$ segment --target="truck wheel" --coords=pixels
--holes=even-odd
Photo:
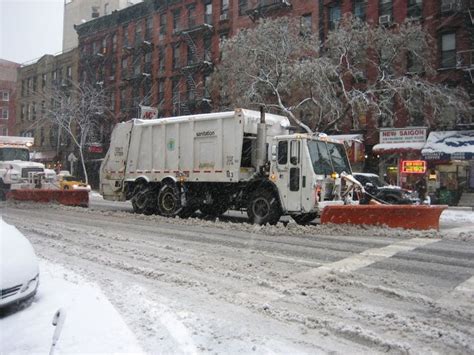
[[[158,194],[158,210],[160,215],[167,217],[173,217],[177,215],[182,209],[181,205],[180,194],[177,186],[173,184],[164,184],[160,190]]]
[[[152,188],[144,184],[139,184],[141,185],[136,186],[133,197],[132,196],[131,202],[135,213],[141,214],[150,215],[154,213],[156,209],[156,207],[154,203],[155,199],[155,194]]]
[[[275,225],[279,220],[282,214],[280,205],[278,200],[275,196],[274,193],[268,190],[262,190],[256,192],[251,198],[247,208],[247,213],[251,223],[262,225],[266,224]]]
[[[297,215],[292,215],[292,217],[298,225],[307,225],[317,217],[317,213],[307,213],[303,214]]]

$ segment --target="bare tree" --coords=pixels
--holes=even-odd
[[[307,131],[337,129],[339,124],[351,120],[351,127],[358,128],[360,114],[376,116],[380,124],[392,126],[394,117],[401,112],[414,119],[419,113],[430,119],[425,124],[436,123],[450,116],[445,114],[448,108],[459,117],[469,111],[466,93],[458,88],[450,88],[433,82],[434,72],[432,65],[434,42],[418,23],[407,22],[390,28],[374,26],[348,16],[338,28],[330,32],[326,41],[320,46],[316,36],[310,33],[295,19],[283,18],[263,20],[255,28],[240,31],[237,35],[221,43],[222,59],[213,76],[213,87],[219,88],[224,104],[235,106],[263,106],[287,114],[291,119]],[[457,123],[451,118],[452,122],[445,122],[446,126]]]
[[[44,110],[43,119],[42,123],[55,125],[64,131],[70,138],[80,155],[80,159],[86,182],[88,184],[88,175],[85,163],[84,153],[88,143],[96,142],[100,139],[99,135],[101,125],[104,119],[108,114],[108,108],[106,104],[106,97],[104,91],[100,86],[96,86],[86,83],[78,84],[71,81],[70,86],[67,90],[60,87],[56,87],[42,94],[43,98],[47,100],[50,104]]]

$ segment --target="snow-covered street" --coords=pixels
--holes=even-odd
[[[196,218],[185,220],[131,214],[129,204],[106,202],[94,197],[90,209],[30,204],[5,203],[1,205],[1,213],[5,221],[16,226],[32,243],[38,255],[49,270],[63,267],[98,285],[135,335],[141,348],[148,353],[314,353],[411,352],[474,353],[474,212],[465,210],[447,210],[442,215],[440,233],[340,226],[299,226],[294,224],[260,227],[247,224],[232,216],[220,221],[208,221]],[[27,318],[34,310],[34,303],[30,313],[19,313],[17,317]],[[35,302],[43,299],[42,283]],[[63,353],[77,350],[61,347]],[[2,330],[7,319],[0,319]],[[102,352],[103,348],[87,349]],[[0,352],[11,352],[10,347]]]

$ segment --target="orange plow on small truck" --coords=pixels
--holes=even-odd
[[[387,226],[393,228],[399,228],[421,230],[428,230],[430,229],[439,230],[439,221],[441,213],[449,206],[443,205],[384,205],[378,204],[376,205],[349,205],[327,206],[323,210],[321,217],[321,223],[368,225]]]
[[[58,203],[62,205],[88,207],[89,201],[89,194],[87,190],[70,190],[48,189],[20,189],[18,190],[12,190],[7,192],[6,196],[8,200],[27,201],[49,203]]]

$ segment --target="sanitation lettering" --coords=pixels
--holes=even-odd
[[[215,135],[215,131],[202,131],[200,132],[196,132],[196,136],[198,137],[213,136]]]

